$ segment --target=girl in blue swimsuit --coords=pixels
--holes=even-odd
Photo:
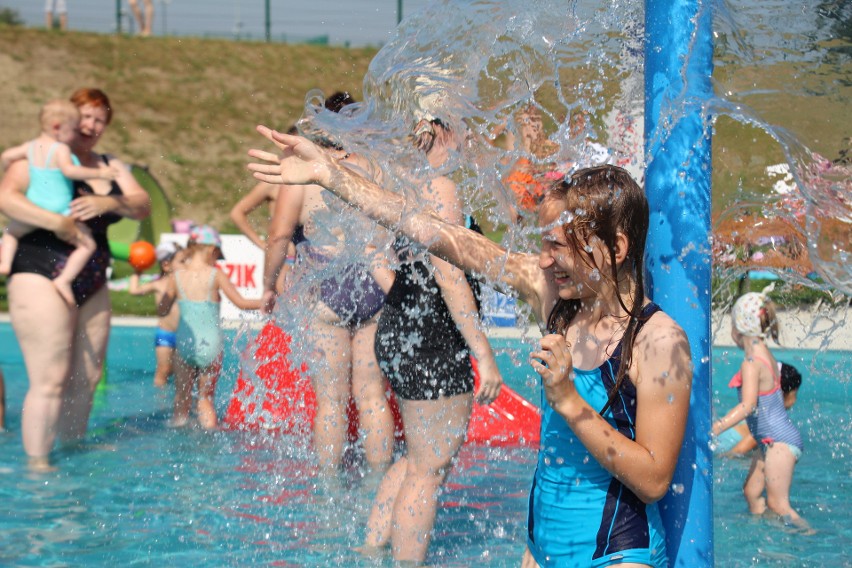
[[[785,408],[779,366],[766,343],[766,338],[771,337],[777,344],[779,335],[778,323],[773,302],[769,299],[766,290],[761,293],[751,292],[742,296],[735,302],[732,312],[732,337],[737,345],[744,350],[745,357],[739,372],[731,382],[737,388],[740,402],[713,424],[713,435],[718,436],[744,419],[752,436],[759,444],[759,451],[755,452],[750,470],[742,491],[752,514],[762,514],[770,510],[790,524],[807,531],[810,527],[791,506],[789,496],[795,465],[803,452],[803,443],[800,433],[790,419]]]
[[[179,307],[179,321],[176,333],[175,380],[175,396],[173,416],[170,425],[177,427],[186,425],[189,419],[193,388],[197,382],[198,398],[197,404],[198,422],[206,429],[215,429],[218,425],[214,402],[216,382],[220,371],[223,351],[219,309],[222,293],[241,310],[260,309],[260,299],[245,299],[228,278],[216,265],[217,260],[222,259],[221,240],[217,231],[211,227],[203,225],[192,229],[185,255],[183,267],[168,276],[168,290],[160,302],[160,311],[165,314],[176,300]]]
[[[399,231],[455,265],[515,291],[528,306],[545,332],[540,348],[531,354],[531,364],[543,380],[544,400],[541,449],[531,493],[527,546],[522,566],[667,566],[666,551],[655,503],[668,492],[686,429],[692,377],[691,351],[684,331],[646,298],[642,271],[650,211],[643,191],[624,169],[609,165],[580,170],[549,187],[538,209],[543,245],[539,255],[511,252],[473,231],[447,223],[432,212],[419,210],[403,198],[351,173],[323,156],[310,141],[272,131],[262,126],[257,130],[276,145],[280,153],[250,150],[258,162],[248,165],[258,179],[274,183],[317,183],[377,221]]]

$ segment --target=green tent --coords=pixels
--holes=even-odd
[[[148,193],[151,201],[151,215],[142,221],[125,218],[109,227],[108,232],[108,239],[115,249],[125,249],[131,244],[137,241],[146,241],[156,246],[159,242],[160,234],[172,232],[171,218],[172,206],[162,187],[147,167],[135,164],[131,166],[131,172],[137,181]],[[120,276],[129,274],[132,270],[127,263],[116,259],[114,275]],[[156,264],[151,270],[157,270]]]

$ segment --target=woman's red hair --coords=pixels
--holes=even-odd
[[[88,105],[98,108],[104,108],[107,114],[106,119],[107,124],[111,123],[112,115],[112,109],[109,99],[105,93],[99,89],[93,88],[80,88],[71,95],[70,101],[79,108],[83,106]]]

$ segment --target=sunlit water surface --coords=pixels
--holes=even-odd
[[[4,543],[0,551],[0,565],[25,566],[119,565],[212,565],[332,566],[371,565],[350,550],[361,541],[376,479],[362,472],[357,451],[351,452],[351,464],[338,480],[321,482],[304,441],[226,431],[211,434],[195,429],[174,430],[167,427],[173,389],[159,390],[152,386],[153,328],[115,327],[108,355],[108,386],[99,396],[91,421],[91,434],[82,448],[55,452],[59,472],[38,476],[26,472],[20,436],[20,410],[26,387],[23,365],[9,324],[0,324],[0,363],[6,375],[9,433],[0,436],[0,530]],[[845,505],[852,499],[849,474],[850,407],[849,381],[835,379],[847,375],[852,353],[781,350],[778,358],[798,365],[805,378],[793,416],[806,441],[805,453],[797,468],[791,496],[794,504],[819,532],[813,536],[799,535],[769,520],[750,517],[739,491],[747,470],[748,460],[715,460],[714,495],[715,554],[717,566],[850,566],[846,551],[852,542],[852,514]],[[526,448],[489,448],[465,446],[443,494],[428,561],[441,566],[515,566],[525,544],[526,499],[534,465],[534,451]],[[510,355],[526,352],[519,340],[496,340],[506,382],[536,402],[540,394],[526,366],[513,365]],[[742,359],[738,350],[714,349],[715,403],[725,407],[733,402],[735,394],[724,386]],[[221,415],[234,389],[237,353],[229,350],[216,398]]]

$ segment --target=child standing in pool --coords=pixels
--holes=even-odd
[[[217,261],[223,258],[220,235],[211,227],[203,225],[191,229],[183,266],[172,273],[168,279],[168,290],[159,306],[164,313],[169,310],[173,302],[177,301],[180,315],[176,334],[175,375],[175,395],[173,416],[170,424],[175,427],[185,426],[189,420],[193,387],[197,384],[197,414],[200,425],[206,429],[215,429],[218,425],[214,402],[216,382],[221,369],[223,345],[219,314],[219,307],[222,293],[241,310],[260,309],[261,301],[244,298],[225,274],[216,265]]]
[[[740,457],[748,455],[751,451],[758,447],[758,443],[750,433],[746,420],[742,420],[733,427],[723,432],[716,438],[713,453],[729,457]],[[777,366],[780,377],[780,385],[783,396],[783,403],[785,408],[788,412],[797,401],[797,396],[802,380],[800,372],[792,365],[780,361]],[[729,383],[730,388],[741,388],[741,373],[738,372]]]
[[[80,110],[70,101],[57,99],[46,103],[42,108],[39,116],[41,131],[40,137],[6,150],[0,156],[0,162],[5,170],[13,161],[26,159],[29,164],[30,185],[26,194],[29,200],[41,207],[53,212],[68,215],[74,194],[72,180],[84,180],[97,179],[114,180],[117,173],[115,169],[104,164],[97,168],[82,167],[67,145],[73,140],[80,121]],[[61,272],[52,280],[62,298],[72,306],[75,302],[71,284],[84,267],[95,250],[95,242],[87,226],[78,222],[78,239]],[[32,226],[12,221],[4,232],[0,254],[0,274],[9,275],[18,245],[18,239],[33,230]]]
[[[129,288],[129,294],[139,296],[153,293],[158,308],[158,321],[155,339],[155,348],[156,366],[154,378],[154,385],[158,387],[164,387],[172,374],[173,364],[173,356],[176,345],[176,333],[179,317],[179,309],[174,302],[169,310],[164,312],[159,309],[169,287],[168,277],[178,268],[182,266],[184,254],[184,250],[174,242],[163,242],[156,248],[156,255],[160,265],[160,278],[148,283],[140,284],[140,275],[137,271],[130,277]]]
[[[745,357],[738,374],[732,382],[739,388],[739,403],[713,424],[712,432],[715,437],[745,419],[752,437],[760,443],[759,451],[755,453],[742,491],[752,514],[763,514],[769,511],[776,513],[786,522],[800,528],[809,529],[809,525],[791,506],[789,496],[795,466],[803,451],[802,437],[790,419],[785,408],[778,365],[766,342],[768,336],[778,343],[779,327],[774,304],[767,296],[768,289],[761,293],[751,292],[743,295],[735,302],[732,312],[732,339],[744,351]]]
[[[545,332],[540,348],[531,354],[531,363],[543,383],[541,446],[530,497],[527,547],[522,566],[607,566],[621,564],[667,566],[664,529],[656,502],[669,490],[686,428],[692,377],[690,348],[684,331],[645,295],[643,277],[645,244],[650,211],[643,191],[624,169],[608,165],[580,170],[549,187],[539,207],[538,219],[542,232],[542,250],[538,255],[508,251],[480,234],[444,221],[435,212],[418,210],[402,196],[393,193],[331,161],[309,141],[258,127],[258,131],[278,146],[279,154],[252,149],[249,154],[260,161],[249,165],[257,179],[273,183],[314,183],[322,186],[377,221],[428,247],[430,252],[466,270],[517,291]]]

